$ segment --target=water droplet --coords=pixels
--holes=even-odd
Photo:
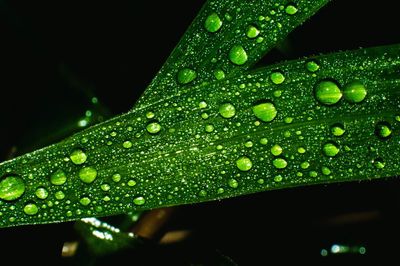
[[[23,209],[26,214],[29,215],[36,215],[38,213],[38,209],[37,205],[33,203],[28,203],[30,204],[25,205],[24,209]]]
[[[309,174],[309,176],[314,178],[318,176],[318,173],[315,171],[310,171]]]
[[[261,178],[257,180],[257,183],[261,185],[264,184],[265,180],[264,182],[264,179]]]
[[[325,80],[318,83],[315,90],[315,95],[318,101],[323,104],[328,105],[332,105],[338,103],[342,96],[342,93],[339,88],[337,84],[331,81]]]
[[[271,81],[275,84],[280,84],[284,82],[285,78],[282,72],[278,71],[274,71],[276,72],[271,73],[270,77]]]
[[[300,146],[297,150],[298,153],[303,154],[306,152],[305,148],[301,147]]]
[[[314,72],[318,71],[320,67],[318,63],[314,60],[309,60],[311,61],[307,61],[306,64],[306,69],[310,72]]]
[[[230,103],[224,103],[226,104],[222,104],[219,108],[219,114],[224,118],[231,118],[236,115],[235,114],[236,111],[234,106]]]
[[[244,156],[242,157],[240,157],[236,162],[236,164],[239,170],[244,171],[249,171],[252,167],[252,162],[249,157]]]
[[[207,17],[204,23],[204,26],[206,30],[212,33],[216,32],[220,29],[222,25],[222,21],[219,16],[215,13],[213,13]]]
[[[253,39],[251,38],[255,38],[259,35],[260,31],[255,26],[251,25],[249,25],[247,29],[246,35],[247,37]]]
[[[133,202],[134,204],[139,206],[145,204],[145,198],[141,196],[137,197],[133,200]]]
[[[281,158],[277,158],[273,160],[273,164],[276,168],[281,169],[282,169],[286,168],[287,164],[287,161],[285,159]]]
[[[215,70],[214,73],[214,75],[217,80],[221,80],[225,78],[225,74],[223,70]]]
[[[232,188],[237,188],[238,186],[239,185],[237,180],[233,179],[229,179],[228,181],[228,185]]]
[[[285,117],[284,120],[285,123],[289,124],[293,122],[293,117]]]
[[[81,205],[85,206],[89,205],[91,201],[89,197],[82,197],[79,202],[80,202]]]
[[[136,185],[136,181],[131,179],[131,181],[130,179],[127,183],[129,187],[130,186],[131,187]]]
[[[95,179],[97,176],[97,170],[92,167],[85,167],[80,170],[78,175],[82,182],[83,181],[85,183],[92,183]]]
[[[75,149],[70,155],[70,158],[73,163],[77,165],[79,165],[85,163],[87,156],[83,150],[79,149]]]
[[[333,157],[337,155],[338,154],[340,150],[335,143],[331,142],[327,142],[329,143],[324,144],[323,149],[324,154],[329,157]]]
[[[35,191],[35,195],[40,199],[46,199],[48,196],[48,192],[45,188],[41,187],[40,187]]]
[[[277,144],[275,144],[271,149],[271,153],[275,156],[277,156],[281,154],[283,150],[281,146]]]
[[[110,185],[106,183],[105,183],[101,185],[101,189],[104,191],[109,191],[110,189]]]
[[[237,65],[242,65],[246,63],[248,59],[248,56],[246,52],[242,46],[240,45],[236,45],[232,47],[229,53],[229,58],[231,62]]]
[[[321,172],[325,175],[330,175],[331,173],[331,171],[328,167],[324,166],[321,168]]]
[[[274,177],[274,181],[277,182],[281,182],[283,179],[284,178],[280,175],[278,175]]]
[[[123,145],[123,148],[127,149],[131,148],[133,144],[132,143],[131,141],[124,141],[122,147]]]
[[[374,166],[378,169],[383,169],[385,166],[385,162],[382,160],[384,159],[378,158],[374,160]]]
[[[260,140],[260,144],[264,145],[268,144],[268,139],[266,138],[261,138]]]
[[[224,189],[222,188],[218,188],[217,193],[218,194],[223,194],[224,193]]]
[[[202,113],[201,116],[203,119],[208,119],[209,115],[206,113]]]
[[[150,119],[154,118],[155,115],[154,112],[149,111],[149,112],[146,113],[146,118]]]
[[[65,195],[63,191],[57,191],[55,194],[55,196],[57,200],[61,200],[65,198]]]
[[[57,170],[57,171],[52,174],[51,174],[50,178],[50,182],[55,185],[62,185],[66,182],[67,178],[65,172],[60,169]]]
[[[25,184],[23,180],[20,177],[16,176],[8,176],[0,182],[0,199],[2,199],[8,201],[16,200],[16,199],[20,198],[25,191]]]
[[[246,141],[245,143],[245,147],[249,148],[253,147],[253,142],[249,140],[250,141]]]
[[[341,136],[345,133],[345,129],[343,124],[339,123],[337,123],[331,126],[331,133],[335,136]]]
[[[260,103],[253,106],[252,110],[255,116],[259,119],[265,122],[269,122],[273,120],[276,116],[277,115],[277,111],[273,103],[269,102],[263,102],[265,103]]]
[[[146,127],[147,131],[151,134],[157,134],[161,129],[161,125],[157,122],[153,122],[149,123]]]
[[[188,68],[184,68],[180,70],[177,75],[178,82],[181,84],[187,84],[191,82],[197,77],[197,73],[193,70]]]
[[[297,13],[298,11],[297,7],[293,4],[288,4],[285,9],[285,12],[290,15],[293,15]]]
[[[202,109],[206,108],[207,107],[207,103],[205,101],[201,101],[199,104],[199,108]]]
[[[385,122],[378,122],[376,125],[375,130],[375,134],[379,137],[383,139],[386,139],[390,137],[392,133],[391,125],[389,123]]]
[[[367,91],[365,87],[361,82],[357,81],[352,81],[354,82],[351,82],[346,85],[345,86],[343,90],[344,99],[352,103],[357,103],[362,102],[365,98],[367,94]]]
[[[207,124],[205,127],[205,131],[209,133],[210,133],[214,130],[214,126],[210,124]]]
[[[119,182],[121,179],[121,175],[117,173],[115,173],[114,175],[113,173],[112,180],[115,182]]]
[[[307,169],[310,165],[310,163],[306,161],[304,163],[303,161],[300,165],[302,169]]]

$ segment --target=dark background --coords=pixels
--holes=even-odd
[[[0,119],[1,123],[0,161],[6,159],[15,145],[21,152],[33,143],[39,145],[41,138],[48,138],[55,129],[81,116],[91,106],[90,99],[94,94],[107,109],[104,114],[117,114],[128,111],[160,68],[202,5],[203,1],[120,1],[116,2],[56,1],[0,1]],[[171,228],[191,229],[196,232],[190,241],[179,247],[157,249],[156,257],[150,252],[132,258],[132,265],[155,264],[181,265],[182,262],[199,260],[211,250],[216,250],[230,257],[240,265],[266,265],[277,259],[281,263],[294,259],[298,262],[329,264],[352,262],[362,263],[375,262],[385,265],[393,258],[398,265],[399,235],[399,182],[392,179],[372,182],[339,184],[309,187],[267,192],[223,201],[183,207],[170,224]],[[395,1],[340,1],[334,1],[290,35],[287,43],[291,49],[283,53],[274,49],[260,64],[266,64],[315,54],[395,43],[400,43],[399,16]],[[60,258],[63,241],[77,239],[71,223],[50,225],[28,226],[0,230],[0,257],[22,262],[27,257],[32,265],[37,263],[58,265],[69,262]],[[360,245],[366,247],[366,255],[352,254],[320,256],[321,248],[329,249],[333,244]]]

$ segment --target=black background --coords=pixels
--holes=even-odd
[[[115,2],[57,1],[49,2],[0,0],[0,121],[1,125],[0,160],[5,158],[13,146],[34,141],[42,136],[51,135],[51,129],[73,117],[81,116],[89,105],[90,97],[72,85],[62,74],[65,67],[82,83],[94,89],[96,95],[113,115],[128,111],[160,68],[202,5],[203,1],[121,1]],[[267,265],[277,258],[280,263],[294,259],[299,262],[324,264],[346,262],[390,264],[388,259],[394,259],[398,264],[399,234],[399,183],[395,178],[390,180],[308,187],[261,193],[223,201],[183,207],[169,226],[173,228],[189,228],[198,233],[183,247],[161,249],[156,257],[148,254],[132,258],[132,264],[162,264],[179,265],[183,261],[198,260],[211,249],[217,249],[241,265]],[[315,54],[395,43],[400,43],[399,16],[395,1],[343,1],[334,1],[289,36],[290,52],[284,53],[274,50],[262,60],[261,65]],[[63,241],[77,239],[70,223],[50,225],[29,226],[0,229],[0,259],[11,258],[20,263],[29,257],[30,263],[54,264],[69,263],[59,257]],[[336,243],[366,246],[367,252],[364,256],[352,254],[321,257],[320,251]],[[353,214],[356,219],[333,225],[327,222],[339,216]],[[374,214],[365,219],[359,219],[361,213]]]

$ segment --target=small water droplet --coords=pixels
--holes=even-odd
[[[342,96],[342,93],[337,84],[331,81],[325,80],[320,82],[319,82],[316,87],[315,92],[316,99],[321,103],[327,105],[332,105],[338,103]]]
[[[246,35],[247,37],[252,39],[257,37],[258,36],[260,32],[259,29],[252,25],[249,25],[247,29]]]
[[[63,191],[57,191],[55,194],[55,196],[57,200],[61,200],[65,198],[65,195]]]
[[[338,154],[340,150],[336,144],[332,142],[329,142],[324,144],[323,149],[324,154],[329,157],[333,157],[337,155]]]
[[[206,19],[204,23],[204,26],[206,30],[212,33],[217,32],[222,26],[222,21],[218,15],[219,14],[213,13],[206,18]]]
[[[218,188],[217,190],[217,194],[223,194],[224,193],[224,189],[222,188]]]
[[[285,12],[290,15],[293,15],[297,13],[298,11],[298,9],[295,4],[291,3],[292,4],[288,4],[285,9]]]
[[[235,116],[236,111],[234,106],[230,103],[223,103],[219,108],[219,114],[224,118],[233,118],[231,117]]]
[[[236,45],[232,47],[229,53],[229,58],[231,62],[237,65],[242,65],[246,63],[248,59],[248,56],[246,52],[242,46],[240,45]]]
[[[308,71],[313,73],[314,72],[318,71],[320,67],[318,63],[316,62],[318,61],[312,60],[308,61],[306,63],[306,68]]]
[[[364,85],[359,81],[354,81],[345,85],[344,89],[343,90],[344,99],[352,103],[358,103],[362,102],[365,98],[367,94],[367,91]]]
[[[280,175],[278,175],[274,177],[274,181],[277,182],[281,182],[283,179],[284,178]]]
[[[89,205],[91,201],[89,197],[82,197],[79,202],[80,202],[81,205],[85,206]]]
[[[261,138],[260,140],[260,144],[264,145],[268,144],[268,139],[266,138]]]
[[[235,179],[229,179],[228,181],[228,185],[232,188],[237,188],[238,186],[239,185],[237,180]]]
[[[197,77],[197,73],[193,70],[188,68],[184,68],[180,70],[177,75],[178,82],[181,84],[187,84],[191,82]]]
[[[249,140],[250,141],[246,141],[245,143],[245,147],[249,148],[253,147],[253,142]]]
[[[139,206],[145,204],[145,198],[141,196],[137,197],[133,200],[133,202],[134,204]]]
[[[205,131],[209,133],[210,133],[214,130],[214,126],[210,124],[207,124],[205,127]]]
[[[386,122],[378,122],[375,127],[375,134],[382,139],[386,139],[390,137],[392,133],[392,129],[390,124]]]
[[[154,112],[149,111],[149,112],[146,113],[146,118],[150,119],[154,118],[155,115]]]
[[[111,187],[110,186],[109,184],[105,183],[101,185],[101,189],[104,191],[109,191]]]
[[[305,148],[301,147],[300,146],[297,150],[298,153],[303,154],[306,152]]]
[[[57,170],[57,171],[52,174],[51,174],[50,178],[50,182],[55,185],[62,185],[67,181],[67,177],[64,171],[60,169]]]
[[[331,171],[328,167],[324,166],[321,168],[321,172],[325,175],[330,175],[331,173]]]
[[[46,199],[48,196],[48,192],[45,188],[41,187],[40,187],[35,191],[35,195],[40,199]]]
[[[306,161],[304,163],[303,161],[300,165],[302,169],[307,169],[310,165],[310,163]]]
[[[285,123],[288,124],[292,123],[293,121],[293,117],[285,117],[284,120]]]
[[[314,178],[318,176],[318,173],[315,171],[310,171],[309,174],[309,176]]]
[[[214,75],[217,80],[221,80],[225,78],[225,73],[224,71],[219,69],[220,70],[215,70],[214,73]]]
[[[201,116],[203,119],[208,119],[209,115],[206,113],[202,113]]]
[[[121,175],[117,173],[116,173],[112,175],[112,180],[115,182],[119,182],[121,179]]]
[[[200,197],[204,197],[207,196],[207,191],[205,190],[200,190],[198,194]]]
[[[277,144],[275,144],[271,149],[271,153],[275,156],[279,156],[282,152],[283,150],[281,146]]]
[[[0,183],[0,199],[7,200],[5,201],[10,201],[15,200],[21,197],[25,191],[25,184],[23,180],[20,177],[16,176],[7,176],[7,177],[3,179]]]
[[[146,130],[151,134],[157,134],[161,129],[161,125],[157,122],[153,122],[149,123],[146,127]]]
[[[264,103],[255,104],[257,105],[253,106],[252,110],[255,116],[259,119],[265,122],[269,122],[273,120],[276,116],[277,115],[277,111],[273,103],[269,102],[262,102]]]
[[[239,170],[244,171],[249,171],[252,167],[252,162],[249,157],[244,156],[242,157],[240,157],[236,162],[236,164]]]
[[[129,187],[130,186],[131,187],[136,185],[136,181],[131,179],[131,181],[130,179],[127,183]]]
[[[24,209],[23,209],[26,214],[29,215],[35,215],[37,214],[39,209],[38,209],[37,205],[33,203],[28,203],[30,204],[25,205]]]
[[[378,158],[374,160],[374,166],[378,169],[383,169],[385,167],[385,163],[382,158]]]
[[[127,140],[128,141],[124,141],[122,145],[123,147],[123,148],[127,149],[131,148],[133,144],[132,143],[131,141]]]
[[[335,136],[341,136],[345,133],[345,129],[343,124],[339,123],[337,123],[331,126],[331,133]]]
[[[78,175],[82,182],[83,181],[85,183],[91,183],[96,179],[97,175],[97,170],[92,167],[84,167],[79,171]]]
[[[261,178],[257,180],[257,183],[261,185],[265,183],[263,182],[265,182],[263,178]]]
[[[285,77],[282,72],[278,71],[274,71],[276,72],[271,73],[270,78],[273,83],[278,85],[279,84],[283,83],[285,79]]]
[[[199,105],[198,105],[200,109],[203,109],[207,107],[207,103],[204,101],[199,102]]]
[[[77,165],[79,165],[85,163],[87,156],[83,150],[79,149],[75,149],[70,155],[70,158],[73,163]]]
[[[282,169],[286,168],[287,164],[287,161],[285,159],[281,158],[277,158],[273,160],[273,164],[276,168],[281,169]]]

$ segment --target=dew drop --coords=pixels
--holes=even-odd
[[[273,103],[269,102],[263,102],[265,103],[260,103],[253,106],[252,110],[255,116],[259,119],[265,122],[269,122],[273,120],[276,116],[277,115],[277,111]]]
[[[384,159],[378,158],[374,160],[374,164],[375,168],[379,169],[383,169],[385,166],[385,162],[382,160]]]
[[[324,154],[329,157],[333,157],[337,155],[338,154],[340,150],[335,143],[331,142],[327,142],[329,143],[324,144],[323,149]]]
[[[89,205],[91,201],[89,197],[82,197],[79,201],[81,205],[85,206]]]
[[[224,103],[226,104],[222,104],[219,108],[219,114],[224,118],[233,118],[231,117],[235,116],[236,111],[234,106],[230,103]]]
[[[235,179],[229,179],[228,181],[228,185],[232,188],[237,188],[238,186],[239,185],[237,180]]]
[[[82,182],[87,183],[91,183],[96,179],[97,175],[97,170],[92,167],[84,167],[79,171],[78,175]]]
[[[198,106],[199,106],[200,109],[203,109],[207,107],[207,103],[205,101],[201,101]]]
[[[354,81],[350,83],[346,84],[343,90],[344,99],[352,103],[358,103],[362,102],[365,98],[367,94],[367,91],[365,87],[361,82],[357,81]]]
[[[214,131],[214,126],[210,124],[207,124],[205,127],[205,131],[209,133],[212,133],[210,132]]]
[[[7,200],[5,201],[10,201],[15,200],[21,197],[25,191],[25,184],[23,180],[20,177],[16,176],[7,176],[7,177],[3,179],[0,183],[0,199]]]
[[[109,191],[111,187],[110,186],[109,184],[105,183],[101,185],[101,189],[104,191]]]
[[[122,145],[123,147],[123,148],[127,149],[131,148],[133,144],[132,143],[131,141],[124,141]]]
[[[133,202],[134,204],[139,206],[145,204],[145,198],[141,196],[137,197],[133,200]]]
[[[197,77],[197,73],[193,70],[188,68],[184,68],[180,70],[177,75],[178,82],[181,84],[187,84],[191,82]]]
[[[214,76],[217,80],[221,80],[225,78],[225,74],[223,70],[215,70],[214,72]]]
[[[35,191],[35,195],[40,199],[46,199],[48,196],[48,192],[45,188],[41,187],[40,187]]]
[[[319,70],[320,67],[318,63],[316,62],[318,61],[312,60],[308,61],[306,63],[306,68],[308,71],[313,73]]]
[[[203,119],[208,119],[209,115],[206,113],[202,113],[201,116]]]
[[[86,162],[87,158],[87,156],[83,150],[79,149],[76,149],[70,154],[70,158],[73,163],[77,165],[80,165]]]
[[[332,105],[338,103],[342,96],[342,93],[339,88],[337,84],[331,81],[325,80],[320,82],[319,82],[316,87],[315,92],[316,99],[321,103],[327,105]]]
[[[117,173],[115,173],[114,175],[113,173],[112,180],[117,183],[118,182],[121,180],[121,175]]]
[[[297,150],[298,153],[303,154],[306,152],[305,148],[301,147],[300,146]]]
[[[146,127],[146,130],[151,134],[157,134],[161,129],[161,125],[157,122],[153,122],[149,123]]]
[[[307,169],[310,165],[310,163],[306,161],[304,163],[303,161],[300,165],[301,168],[303,169]]]
[[[154,112],[149,111],[149,112],[146,113],[146,118],[150,119],[154,118],[155,115]]]
[[[273,165],[278,169],[282,169],[286,168],[287,164],[287,161],[285,159],[281,158],[277,158],[273,160]]]
[[[223,194],[224,193],[224,189],[222,188],[218,188],[217,190],[217,194]]]
[[[65,195],[63,191],[58,191],[55,193],[55,197],[57,200],[61,200],[65,198]]]
[[[30,203],[26,205],[25,206],[23,210],[27,215],[36,215],[38,213],[38,209],[37,205],[33,203]]]
[[[285,9],[285,12],[289,15],[293,15],[297,13],[298,11],[297,7],[293,4],[288,4]]]
[[[236,45],[232,47],[229,53],[229,58],[231,62],[237,65],[242,65],[246,63],[248,59],[248,56],[246,52],[242,46],[240,45]]]
[[[67,177],[64,171],[60,169],[59,169],[53,173],[50,177],[50,182],[54,185],[62,185],[67,181]]]
[[[260,142],[260,144],[264,145],[268,144],[268,139],[266,138],[261,138],[259,142]]]
[[[282,72],[278,71],[274,71],[276,72],[271,73],[270,77],[271,81],[275,84],[280,84],[284,82],[285,78],[285,77]]]
[[[324,165],[321,169],[322,174],[326,175],[330,175],[331,174],[331,170],[327,167],[325,166]]]
[[[375,127],[375,134],[382,139],[386,139],[390,137],[392,133],[391,125],[389,123],[385,122],[378,122]]]
[[[242,157],[240,157],[236,162],[236,166],[237,166],[239,170],[244,171],[249,171],[252,167],[252,162],[249,157],[244,156]]]
[[[249,148],[253,147],[253,142],[249,140],[250,141],[246,141],[245,143],[245,147]]]
[[[281,146],[277,144],[275,144],[271,149],[271,153],[275,156],[279,156],[282,152],[283,150]]]
[[[339,123],[337,123],[331,126],[331,133],[335,136],[341,136],[345,133],[345,129],[343,124]]]
[[[222,21],[218,15],[219,14],[213,13],[206,18],[206,19],[204,23],[204,26],[206,30],[212,33],[216,32],[220,29],[222,25]]]
[[[252,39],[257,37],[259,35],[260,31],[255,26],[251,25],[249,25],[247,29],[246,35],[247,37]]]
[[[283,179],[284,178],[280,175],[278,175],[274,177],[274,181],[277,182],[281,182]]]
[[[127,182],[128,186],[132,187],[136,185],[137,184],[136,181],[131,179],[132,180],[130,180]]]

